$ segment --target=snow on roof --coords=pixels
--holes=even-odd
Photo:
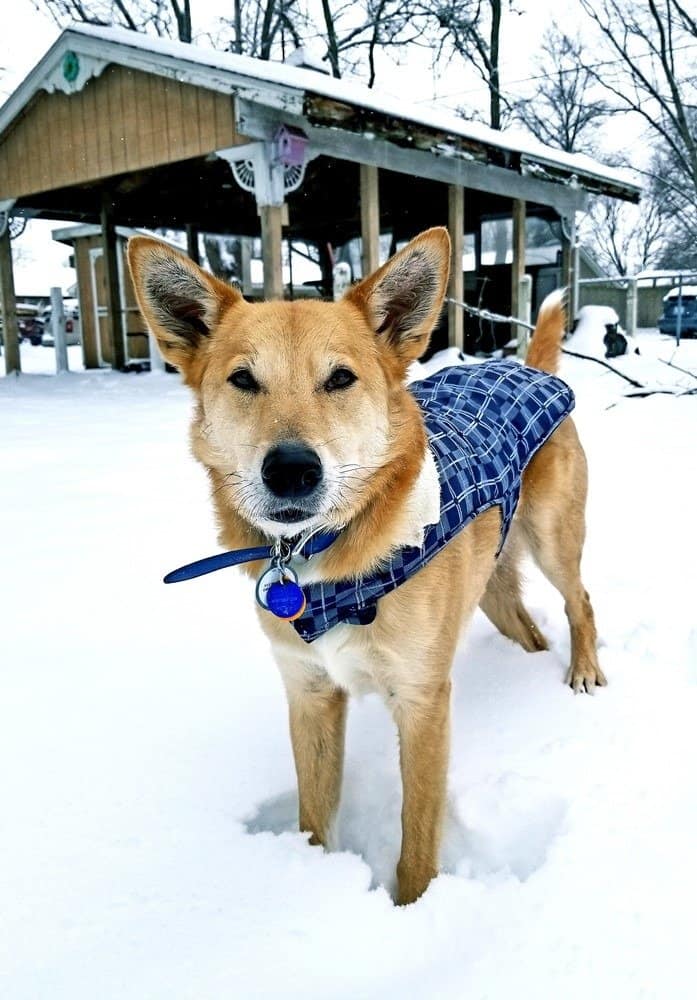
[[[680,295],[688,297],[693,297],[697,296],[697,285],[683,285],[682,288],[675,287],[668,292],[664,297],[664,301],[668,299],[677,299]]]
[[[635,196],[642,188],[627,171],[603,165],[584,154],[569,154],[544,145],[530,136],[515,130],[498,131],[476,121],[466,120],[435,106],[406,106],[403,98],[371,89],[353,80],[339,79],[308,69],[160,38],[124,29],[87,25],[74,25],[64,31],[51,48],[0,110],[0,135],[36,92],[44,87],[66,52],[76,49],[90,59],[133,66],[151,72],[162,73],[164,68],[182,82],[191,82],[191,68],[196,69],[194,82],[210,89],[231,93],[241,87],[253,90],[253,98],[261,103],[268,99],[268,89],[274,90],[287,111],[303,115],[305,93],[310,93],[504,150],[514,152],[542,166],[551,166],[618,186]],[[260,82],[269,86],[260,90]]]

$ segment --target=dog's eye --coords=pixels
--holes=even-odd
[[[259,391],[260,387],[258,383],[252,374],[248,369],[242,368],[231,373],[228,377],[228,383],[243,391],[255,393]]]
[[[331,392],[336,390],[345,389],[357,381],[357,376],[347,368],[337,368],[329,377],[325,383],[324,387],[327,392]]]

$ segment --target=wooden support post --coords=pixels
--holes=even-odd
[[[575,214],[567,217],[561,217],[561,273],[560,286],[567,289],[567,331],[572,330],[579,299],[578,290],[578,254],[576,246],[576,237]]]
[[[283,205],[263,205],[258,207],[261,220],[264,296],[266,300],[283,298],[282,260],[282,239]]]
[[[107,191],[102,197],[101,219],[104,267],[105,271],[107,315],[107,327],[112,348],[112,365],[114,369],[121,370],[125,367],[126,361],[119,275],[117,255],[117,241],[113,215],[113,202]]]
[[[185,228],[187,245],[187,254],[195,263],[200,265],[199,236],[199,232],[198,228],[188,223]]]
[[[379,267],[380,261],[380,218],[379,195],[379,178],[378,167],[360,163],[360,199],[361,221],[362,251],[362,276],[366,277]]]
[[[525,271],[526,233],[526,202],[516,198],[513,202],[512,220],[513,218],[512,237],[511,299],[511,316],[520,317],[520,284]],[[512,331],[516,337],[518,328]]]
[[[451,240],[450,276],[448,290],[449,298],[464,302],[464,282],[463,261],[464,239],[464,189],[460,186],[448,185],[448,228]],[[461,307],[449,301],[448,306],[448,345],[464,351],[464,312]]]
[[[8,224],[0,238],[0,310],[2,317],[2,330],[5,358],[5,373],[21,373],[21,366],[14,280],[12,263],[11,240]]]

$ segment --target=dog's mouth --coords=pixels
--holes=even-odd
[[[313,516],[314,512],[297,507],[287,507],[280,510],[268,512],[267,516],[268,520],[275,521],[284,524],[290,524],[304,521]]]

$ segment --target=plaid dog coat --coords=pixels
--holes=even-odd
[[[439,523],[427,527],[422,547],[405,547],[393,553],[382,569],[368,577],[338,582],[318,582],[303,587],[307,603],[305,613],[291,624],[306,642],[311,642],[339,623],[367,625],[375,619],[379,599],[399,586],[425,565],[475,517],[492,506],[500,506],[502,518],[500,552],[519,501],[522,472],[533,456],[575,406],[572,390],[557,377],[510,361],[492,361],[482,364],[447,368],[409,386],[423,413],[430,448],[437,467],[441,490]]]

